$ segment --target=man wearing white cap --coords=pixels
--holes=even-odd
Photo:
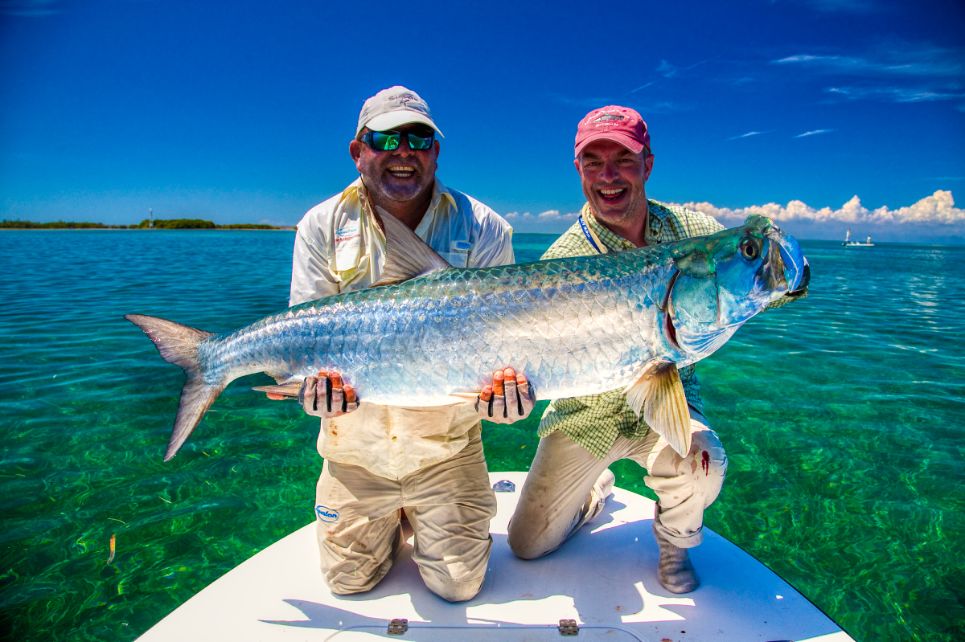
[[[317,448],[325,460],[316,491],[316,512],[322,571],[333,593],[352,594],[370,590],[386,575],[402,542],[403,513],[414,533],[413,557],[428,588],[450,602],[472,599],[484,581],[491,547],[489,524],[496,510],[483,455],[480,418],[507,423],[526,417],[534,406],[525,378],[508,368],[494,373],[493,386],[487,386],[480,397],[494,404],[460,404],[436,408],[390,407],[359,401],[350,383],[352,373],[327,372],[307,379],[299,396],[306,413],[323,418]],[[487,206],[461,192],[445,187],[435,176],[442,135],[425,101],[407,87],[395,86],[379,92],[364,102],[349,152],[361,176],[346,189],[308,211],[298,224],[294,250],[290,305],[365,287],[379,281],[385,265],[386,245],[377,217],[396,217],[454,267],[483,267],[513,263],[510,225]]]

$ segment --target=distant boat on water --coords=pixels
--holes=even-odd
[[[857,241],[851,240],[851,231],[852,230],[848,229],[844,240],[842,243],[843,246],[848,247],[872,247],[876,244],[873,243],[870,235],[867,236],[865,241]]]

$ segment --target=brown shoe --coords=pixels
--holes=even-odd
[[[667,591],[677,594],[689,593],[699,587],[699,581],[688,555],[687,550],[676,546],[664,537],[657,529],[655,519],[653,530],[659,548],[658,579],[660,583]]]

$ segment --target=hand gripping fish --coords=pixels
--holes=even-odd
[[[290,308],[227,335],[216,335],[159,318],[135,314],[125,316],[152,338],[162,357],[184,369],[186,378],[165,461],[173,457],[221,392],[236,378],[263,371],[287,386],[273,388],[277,393],[296,389],[305,377],[326,369],[345,373],[363,402],[413,407],[473,402],[494,366],[510,364],[526,375],[542,399],[597,394],[619,388],[626,390],[628,404],[682,456],[690,450],[690,416],[677,369],[714,353],[741,325],[763,309],[806,294],[810,270],[797,241],[781,232],[767,217],[751,216],[744,225],[706,236],[623,252],[476,269],[452,268],[409,229],[390,216],[384,220],[387,253],[383,277],[377,287],[334,295]],[[421,385],[413,388],[411,372],[417,372]]]

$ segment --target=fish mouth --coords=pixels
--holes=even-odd
[[[662,308],[664,312],[664,333],[668,341],[672,347],[678,350],[683,350],[678,342],[676,329],[672,321],[673,311],[671,297],[674,286],[680,274],[680,270],[676,270],[670,280],[668,284]]]
[[[788,291],[785,297],[789,299],[797,299],[806,296],[810,279],[810,270],[808,262],[805,260],[800,281],[797,287]]]
[[[783,236],[776,227],[772,227],[771,232],[766,235],[777,248],[777,252],[770,251],[768,260],[764,267],[767,286],[773,291],[786,290],[782,298],[790,300],[801,298],[807,294],[810,277],[810,268],[807,260],[802,253],[796,240],[791,237]]]

